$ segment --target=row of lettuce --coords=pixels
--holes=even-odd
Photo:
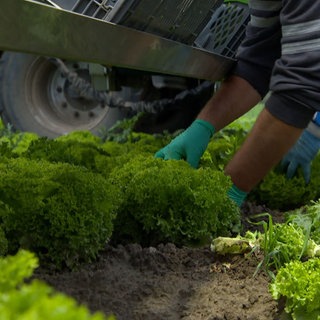
[[[239,227],[239,213],[231,202],[226,202],[226,195],[211,199],[202,182],[209,184],[211,189],[219,195],[223,194],[231,182],[220,172],[214,172],[212,178],[208,168],[198,171],[193,170],[184,162],[166,162],[154,159],[153,154],[157,149],[166,143],[165,138],[134,134],[125,130],[123,134],[111,135],[110,141],[105,141],[87,132],[77,132],[52,140],[38,137],[30,133],[14,133],[8,128],[2,128],[0,144],[0,254],[4,257],[0,259],[0,309],[1,319],[16,319],[23,320],[44,319],[111,320],[115,317],[107,317],[100,313],[91,314],[85,306],[79,305],[72,298],[57,292],[46,284],[37,280],[28,281],[39,260],[42,266],[49,265],[58,268],[76,268],[82,263],[94,261],[107,243],[136,242],[148,244],[169,241],[180,243],[207,241],[211,233],[228,234],[233,226]],[[216,215],[210,216],[216,204],[218,208]],[[218,217],[223,218],[223,212],[229,212],[228,216],[220,221]],[[202,219],[196,218],[198,213]],[[215,177],[219,184],[214,183]]]
[[[0,127],[0,255],[4,255],[3,262],[18,252],[17,260],[22,259],[18,250],[28,250],[37,256],[42,265],[52,264],[57,268],[67,267],[73,269],[82,263],[94,261],[107,243],[121,243],[136,242],[146,245],[155,245],[162,242],[172,242],[177,245],[204,244],[220,237],[224,239],[235,235],[250,246],[250,252],[261,249],[265,255],[259,267],[265,267],[272,276],[270,291],[275,299],[286,297],[286,310],[295,319],[301,319],[301,313],[310,315],[310,319],[320,318],[320,287],[315,280],[320,274],[317,246],[320,240],[319,203],[310,201],[319,198],[320,181],[315,172],[320,164],[318,157],[313,163],[311,183],[306,185],[301,174],[288,181],[276,167],[250,195],[249,200],[288,212],[288,219],[282,224],[273,225],[271,217],[266,223],[262,218],[264,231],[242,235],[240,209],[225,195],[232,182],[223,173],[223,168],[244,140],[253,120],[246,116],[216,135],[201,160],[200,169],[194,170],[184,161],[164,161],[154,158],[154,153],[169,142],[174,136],[169,134],[153,135],[133,132],[132,126],[136,118],[120,123],[102,137],[93,136],[90,132],[76,132],[54,139],[41,138],[33,134],[12,132],[9,127]],[[52,292],[43,284],[22,284],[22,276],[18,282],[13,281],[9,291],[27,292],[52,297]],[[9,294],[0,299],[8,299]],[[301,208],[306,202],[310,205]],[[88,319],[84,316],[76,319]],[[26,256],[30,253],[22,252]]]
[[[57,267],[76,267],[79,263],[92,261],[105,246],[107,242],[117,243],[136,242],[146,245],[155,245],[162,242],[173,242],[179,245],[208,241],[212,236],[229,234],[240,231],[240,211],[226,195],[226,191],[231,185],[230,179],[220,170],[216,170],[209,166],[204,166],[198,170],[194,170],[184,161],[164,161],[154,157],[155,151],[165,143],[164,138],[131,133],[126,142],[103,141],[87,132],[76,132],[71,134],[51,140],[23,134],[22,139],[28,145],[22,149],[20,142],[16,148],[4,141],[0,146],[0,225],[2,237],[1,254],[11,254],[22,248],[35,252],[43,263],[52,263]]]

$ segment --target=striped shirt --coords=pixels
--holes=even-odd
[[[251,18],[246,31],[246,36],[238,51],[237,57],[238,61],[234,73],[245,79],[264,97],[269,90],[271,94],[266,102],[266,106],[271,113],[281,120],[296,127],[305,128],[313,116],[316,110],[320,111],[320,1],[314,0],[278,0],[274,1],[266,0],[249,0],[250,14]]]

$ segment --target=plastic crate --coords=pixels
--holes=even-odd
[[[230,3],[221,5],[213,14],[207,25],[201,32],[194,43],[195,46],[227,57],[234,58],[238,48],[245,35],[246,26],[250,18],[248,5],[240,4],[232,4]]]
[[[226,3],[222,0],[109,0],[77,0],[73,7],[72,11],[89,16],[108,21],[131,28],[157,35],[176,41],[197,47],[227,57],[234,58],[237,50],[245,34],[245,29],[250,17],[248,5],[238,3]]]
[[[74,12],[92,17],[103,20],[108,20],[108,16],[115,4],[116,4],[117,0],[78,0],[73,7],[72,10]]]
[[[131,28],[154,34],[183,43],[192,45],[199,34],[209,21],[212,15],[222,4],[224,0],[134,0],[118,0],[107,19],[111,22]]]

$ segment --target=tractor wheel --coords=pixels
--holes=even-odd
[[[54,64],[44,57],[20,53],[6,52],[2,54],[0,69],[0,112],[4,124],[9,124],[18,131],[33,132],[41,136],[45,136],[52,138],[77,130],[87,130],[99,135],[99,131],[109,129],[115,122],[124,118],[125,116],[124,112],[116,108],[109,108],[96,101],[87,100],[79,96],[73,89],[69,82]],[[77,72],[79,76],[83,77],[90,81],[88,69],[88,64],[77,62],[67,62],[68,67],[72,70]],[[124,88],[122,94],[128,99],[131,93],[129,88]]]

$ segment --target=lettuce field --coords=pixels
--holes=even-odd
[[[320,246],[320,202],[319,155],[312,163],[311,181],[307,186],[300,172],[288,181],[279,167],[275,167],[251,193],[240,210],[225,194],[232,182],[223,172],[224,167],[244,140],[260,108],[260,106],[214,136],[201,160],[199,169],[193,169],[184,161],[155,159],[153,154],[178,134],[148,134],[134,131],[134,124],[140,115],[118,123],[112,128],[98,137],[88,132],[75,132],[53,139],[39,137],[32,133],[13,132],[10,127],[0,126],[0,265],[2,276],[0,282],[0,319],[75,319],[164,320],[307,319],[320,319]]]

